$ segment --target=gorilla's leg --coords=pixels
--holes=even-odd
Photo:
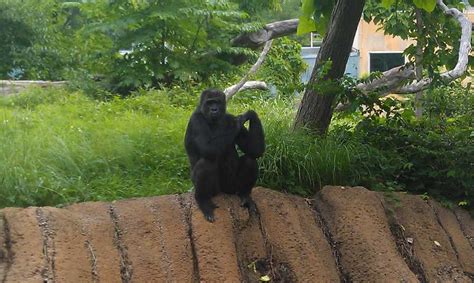
[[[204,159],[200,159],[193,168],[192,173],[192,180],[194,185],[195,191],[195,198],[197,202],[198,206],[203,213],[206,219],[210,222],[214,222],[215,219],[213,211],[217,206],[212,202],[211,198],[218,193],[218,170],[217,163]]]
[[[239,163],[237,175],[237,193],[241,199],[241,205],[248,208],[250,212],[256,212],[256,206],[250,195],[251,191],[255,184],[258,177],[258,165],[256,159],[253,158],[247,155],[244,155],[239,158]]]

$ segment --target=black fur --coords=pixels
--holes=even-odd
[[[213,212],[216,207],[211,198],[221,192],[239,195],[242,201],[242,205],[246,207],[251,211],[255,211],[255,204],[249,195],[258,177],[258,167],[256,159],[262,156],[265,150],[265,143],[264,134],[261,122],[256,112],[250,110],[240,116],[234,116],[226,112],[226,102],[224,93],[214,89],[209,89],[202,92],[199,105],[190,118],[185,135],[185,147],[191,166],[191,176],[195,191],[195,197],[199,207],[208,221],[213,222],[214,218]],[[244,154],[240,157],[235,146],[237,145]],[[246,121],[250,121],[248,130],[244,125]]]

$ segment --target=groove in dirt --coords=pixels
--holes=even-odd
[[[259,211],[257,206],[255,216],[257,217],[260,231],[264,242],[266,254],[266,258],[267,258],[270,265],[270,270],[272,274],[272,278],[275,278],[275,274],[273,264],[273,247],[269,241],[267,233],[264,227],[260,212]]]
[[[120,256],[120,261],[121,267],[120,265],[121,278],[123,283],[127,283],[131,282],[133,271],[131,262],[128,257],[127,248],[123,242],[122,237],[122,231],[119,226],[118,219],[119,217],[116,212],[116,208],[111,204],[109,207],[109,212],[112,222],[114,226],[115,233],[114,234],[114,242],[116,246]]]
[[[448,237],[449,241],[450,244],[455,254],[457,260],[459,263],[459,255],[453,240],[451,236],[448,232],[444,226],[441,221],[438,213],[435,208],[434,208],[430,202],[427,202],[427,203],[433,212],[436,218],[437,222],[442,229],[446,236]]]
[[[9,224],[4,214],[1,214],[1,216],[3,224],[4,232],[3,230],[4,236],[5,244],[5,250],[1,246],[0,248],[0,252],[4,254],[0,254],[0,261],[4,261],[6,263],[4,272],[3,277],[1,281],[2,283],[6,283],[7,276],[8,272],[9,271],[12,264],[14,255],[13,255],[11,239]]]
[[[167,251],[165,247],[165,240],[163,230],[163,226],[159,218],[159,216],[157,204],[153,205],[149,205],[151,206],[149,207],[151,211],[157,227],[160,234],[159,245],[160,243],[160,249],[162,256],[160,262],[163,268],[162,268],[166,273],[166,277],[168,282],[172,282],[173,278],[170,277],[172,276],[169,271],[172,265],[171,262],[170,258]]]
[[[313,200],[308,203],[308,205],[313,212],[314,212],[316,225],[321,228],[325,237],[331,248],[332,253],[334,258],[341,282],[351,282],[350,276],[348,272],[344,270],[344,268],[341,262],[341,252],[339,251],[337,242],[334,239],[331,233],[328,225],[326,221],[323,217],[321,211],[317,206],[317,202]]]
[[[95,254],[94,249],[90,240],[86,240],[85,243],[85,247],[87,248],[90,260],[91,267],[92,281],[95,283],[95,282],[99,282],[99,278],[97,268],[97,259]]]
[[[457,211],[453,211],[454,215],[455,215],[456,219],[460,226],[460,228],[463,234],[470,244],[473,249],[474,249],[474,244],[473,246],[474,241],[472,241],[472,237],[470,237],[466,231],[466,228],[464,224],[461,220]]]
[[[416,276],[421,283],[425,283],[428,282],[425,272],[421,263],[414,254],[413,244],[411,244],[408,242],[403,229],[396,219],[393,211],[386,207],[384,202],[381,199],[381,204],[384,210],[386,217],[388,221],[390,230],[392,234],[395,239],[395,243],[398,251],[401,256],[404,260],[408,267]]]
[[[197,255],[194,240],[193,238],[191,218],[191,202],[186,203],[185,199],[184,199],[183,195],[178,195],[178,200],[181,208],[183,209],[185,217],[185,220],[188,226],[188,230],[187,233],[190,240],[192,255],[194,275],[193,282],[200,282],[200,274]]]
[[[266,257],[262,259],[259,259],[255,262],[256,268],[261,274],[267,274],[270,270],[272,282],[296,282],[296,277],[293,271],[287,263],[275,261],[273,257],[273,246],[268,238],[268,234],[264,226],[262,218],[259,210],[257,205],[254,217],[258,218],[257,219],[258,227],[263,239]]]
[[[41,272],[44,282],[55,282],[55,255],[54,234],[51,230],[49,226],[48,219],[44,214],[43,210],[41,208],[37,208],[36,211],[37,221],[41,231],[43,243],[43,254],[45,259],[45,263],[42,272]]]
[[[241,226],[238,219],[233,205],[229,196],[225,196],[227,197],[225,198],[227,202],[231,202],[230,208],[229,210],[233,228],[234,240],[234,244],[236,252],[237,257],[237,261],[239,268],[239,278],[240,276],[242,282],[249,282],[249,279],[247,275],[246,269],[246,265],[243,261],[243,254],[242,250],[238,248],[237,239],[239,238],[238,231],[242,230]]]
[[[438,213],[431,203],[429,202],[427,202],[434,214],[438,223],[449,240],[449,242],[455,254],[456,258],[456,260],[460,263],[459,253],[458,252],[455,244],[454,241],[451,236],[446,229],[442,223]],[[474,274],[468,273],[470,272],[463,271],[463,274],[469,277],[470,279],[474,279]],[[461,229],[462,231],[462,226]]]

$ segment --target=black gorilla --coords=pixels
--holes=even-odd
[[[255,184],[258,174],[258,168],[256,159],[263,155],[265,148],[263,128],[256,112],[251,110],[241,115],[236,116],[226,113],[226,101],[224,93],[215,89],[209,89],[201,92],[200,103],[190,118],[185,135],[185,146],[192,170],[191,178],[195,189],[195,197],[199,207],[208,221],[213,222],[214,218],[213,210],[217,207],[210,199],[220,192],[239,195],[242,201],[242,205],[246,207],[251,211],[255,211],[255,204],[250,196],[252,188]],[[240,157],[236,149],[236,144],[244,154]],[[248,130],[244,125],[246,121],[250,121]]]

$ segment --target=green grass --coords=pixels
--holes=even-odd
[[[173,104],[165,92],[151,91],[126,99],[116,99],[106,102],[99,102],[77,92],[71,93],[65,90],[51,90],[31,89],[22,95],[0,99],[0,206],[56,205],[89,200],[112,200],[131,197],[167,194],[187,191],[192,185],[190,181],[188,163],[183,144],[185,127],[194,106],[181,107]],[[306,195],[314,192],[324,184],[356,184],[371,172],[359,162],[372,154],[369,148],[330,136],[324,139],[317,139],[301,131],[293,132],[291,127],[295,108],[291,103],[279,100],[257,100],[247,103],[237,100],[229,102],[229,112],[240,113],[248,109],[255,109],[262,119],[266,134],[267,150],[260,162],[260,177],[257,184],[280,190]]]
[[[313,193],[326,184],[343,185],[355,184],[361,179],[361,175],[369,174],[367,168],[359,168],[355,165],[359,157],[357,152],[365,152],[369,149],[362,145],[341,140],[333,136],[329,136],[325,138],[318,138],[301,130],[295,132],[292,127],[295,112],[295,106],[279,100],[269,100],[265,101],[258,101],[250,105],[241,105],[237,107],[239,113],[246,108],[252,108],[261,114],[265,130],[267,146],[265,155],[260,161],[260,184],[272,188],[298,194],[305,195]]]
[[[0,110],[0,182],[1,206],[51,205],[90,200],[110,200],[128,197],[165,194],[187,190],[191,185],[188,179],[187,159],[184,153],[182,142],[187,117],[191,111],[171,106],[161,95],[155,93],[126,100],[117,99],[110,102],[98,102],[90,99],[79,93],[68,93],[64,91],[50,91],[33,90],[18,97],[2,99]]]

